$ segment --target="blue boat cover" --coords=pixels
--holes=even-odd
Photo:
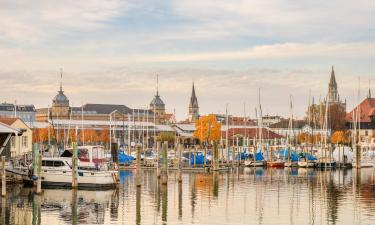
[[[134,157],[130,156],[126,154],[125,154],[123,150],[119,150],[118,159],[119,159],[119,163],[122,164],[127,164],[131,163],[134,159]]]
[[[285,161],[288,157],[288,149],[281,149],[283,150],[280,150],[279,149],[278,154],[284,158]],[[299,156],[293,151],[291,151],[291,158],[290,158],[292,162],[296,162],[299,161]]]

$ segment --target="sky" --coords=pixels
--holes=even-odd
[[[302,119],[308,105],[310,91],[315,103],[326,96],[332,64],[335,70],[340,96],[347,101],[348,112],[358,101],[358,87],[360,91],[360,98],[364,98],[369,88],[375,89],[375,12],[375,0],[313,0],[275,0],[271,1],[257,0],[122,0],[88,0],[84,1],[68,0],[63,1],[43,0],[0,0],[0,97],[0,102],[15,102],[19,104],[33,104],[37,107],[48,107],[59,88],[60,68],[63,68],[63,84],[65,93],[73,106],[89,103],[103,103],[124,104],[130,107],[146,108],[156,92],[156,74],[159,74],[159,91],[168,112],[175,112],[178,120],[187,118],[192,83],[195,82],[196,90],[201,114],[224,113],[226,103],[230,114],[254,117],[260,93],[263,114],[290,116],[290,98],[293,102],[293,115]]]

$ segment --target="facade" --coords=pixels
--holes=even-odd
[[[192,91],[192,92],[188,109],[189,113],[188,117],[188,121],[191,123],[194,123],[199,117],[199,108],[198,101],[196,96],[194,83],[193,82]]]
[[[20,118],[22,120],[30,126],[35,122],[36,110],[34,106],[35,105],[18,105],[7,103],[3,103],[1,104],[0,105],[0,117],[16,118]]]
[[[289,137],[293,139],[299,135],[303,133],[317,135],[319,134],[325,136],[323,135],[328,135],[331,133],[330,130],[327,130],[319,128],[314,128],[307,123],[306,121],[302,120],[293,120],[292,122],[292,126],[290,129],[289,123],[289,119],[284,119],[280,121],[280,122],[269,125],[269,129],[277,134],[286,137],[290,136]]]
[[[8,143],[7,147],[9,150],[11,158],[12,157],[20,157],[31,152],[32,150],[32,132],[31,128],[20,119],[16,118],[0,118],[0,122],[7,125],[12,128],[16,130],[20,131],[21,135],[16,136],[12,136],[9,143]]]
[[[262,122],[263,126],[266,126],[267,127],[273,124],[280,122],[282,119],[282,117],[280,116],[276,116],[266,115],[262,117]]]
[[[352,134],[355,130],[357,132],[357,136],[360,140],[365,141],[375,137],[375,98],[371,98],[371,95],[370,95],[365,99],[357,106],[350,112],[346,114],[346,125],[347,129],[351,130]]]

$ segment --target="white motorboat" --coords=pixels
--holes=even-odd
[[[50,186],[59,187],[72,187],[72,163],[71,159],[61,157],[51,158],[42,158],[41,174],[40,177],[42,186],[46,187]],[[117,171],[102,170],[104,169],[102,168],[97,169],[88,167],[84,164],[83,166],[79,161],[77,174],[78,186],[80,188],[111,188],[116,186],[117,180]],[[22,176],[23,182],[27,184],[31,184],[35,181],[33,180],[40,179],[33,174],[31,167],[12,167],[10,166],[7,170],[7,172]]]
[[[255,162],[252,160],[245,160],[244,163],[245,166],[248,167],[262,167],[266,165],[266,162],[263,160],[259,161],[255,161]]]
[[[298,161],[298,167],[308,168],[312,168],[315,167],[316,163],[313,161]]]

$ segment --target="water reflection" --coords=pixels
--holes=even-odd
[[[372,224],[375,219],[375,182],[373,169],[351,170],[331,170],[319,171],[312,169],[278,169],[245,168],[235,169],[231,172],[215,172],[210,174],[200,173],[183,173],[183,183],[177,181],[178,176],[171,170],[168,185],[161,185],[153,170],[142,171],[142,186],[135,189],[135,181],[132,171],[124,171],[120,173],[120,185],[118,190],[95,191],[46,189],[41,195],[35,195],[33,189],[10,185],[7,197],[1,199],[1,224],[136,224],[315,224]]]

